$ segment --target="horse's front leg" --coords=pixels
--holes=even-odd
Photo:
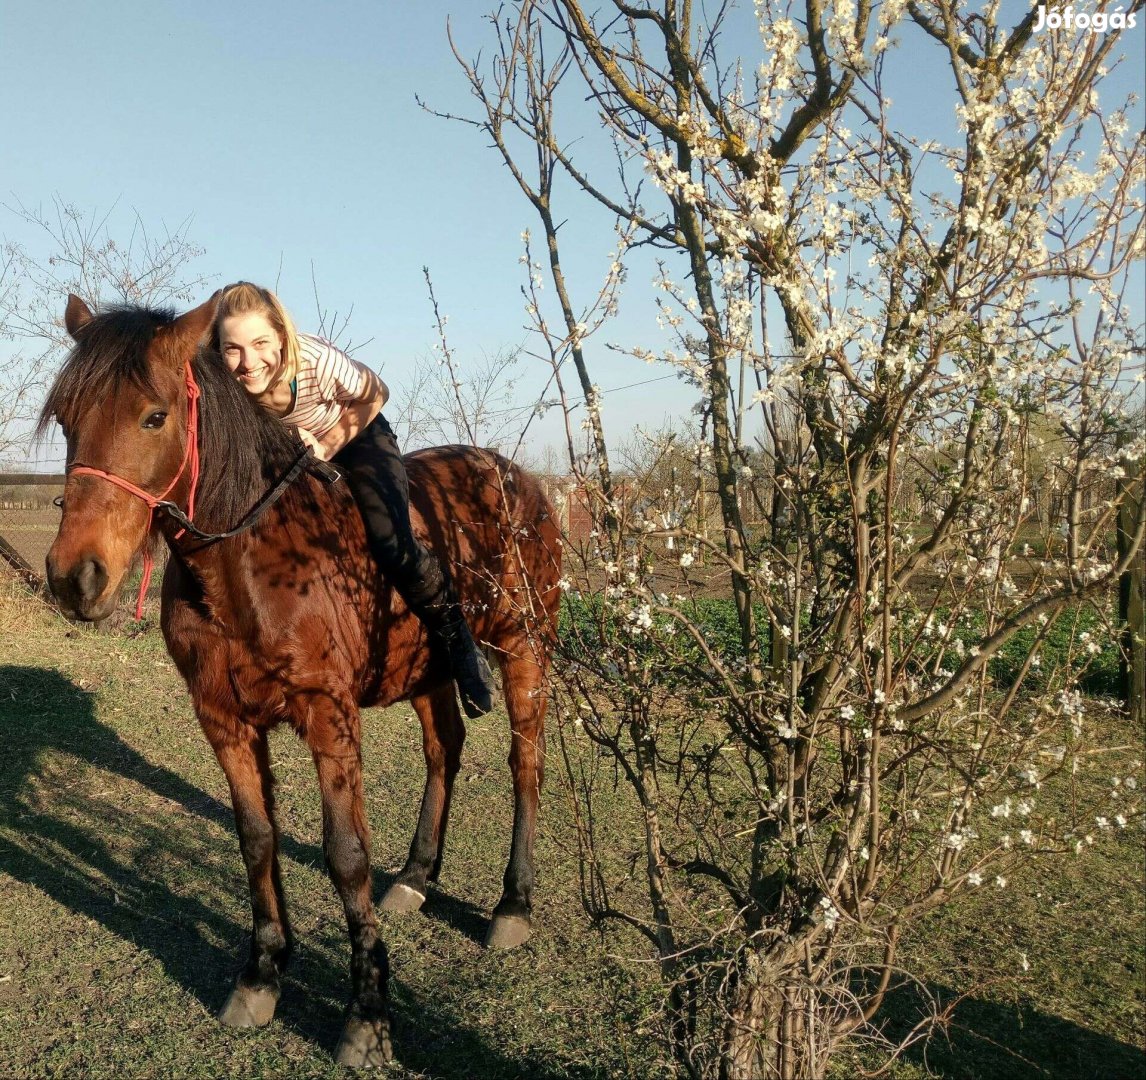
[[[352,998],[347,1019],[336,1054],[338,1063],[352,1067],[377,1066],[390,1061],[392,1054],[387,988],[388,966],[386,948],[379,938],[373,903],[369,859],[369,833],[364,806],[357,711],[338,717],[330,724],[317,723],[313,711],[307,732],[317,769],[323,808],[323,846],[328,869],[344,906],[351,944]]]
[[[218,1017],[224,1024],[237,1027],[261,1027],[272,1020],[280,992],[280,980],[291,951],[292,940],[282,889],[278,855],[278,836],[273,807],[273,778],[270,766],[266,733],[227,717],[225,722],[215,723],[200,710],[201,721],[229,783],[242,856],[247,870],[253,917],[249,960]]]

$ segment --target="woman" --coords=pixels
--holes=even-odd
[[[381,571],[429,631],[431,640],[446,650],[465,712],[473,719],[492,707],[492,677],[488,665],[474,643],[450,579],[435,556],[414,539],[409,521],[408,482],[394,434],[380,411],[390,395],[387,386],[369,369],[321,338],[297,332],[275,294],[245,281],[222,289],[209,340],[246,391],[264,407],[297,429],[302,440],[323,460],[333,459],[341,468],[360,509],[370,549]]]

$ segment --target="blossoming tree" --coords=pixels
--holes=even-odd
[[[1072,853],[1140,813],[1133,776],[1114,810],[1096,804],[1081,766],[1101,748],[1101,707],[1078,689],[1091,657],[1118,634],[1104,601],[1142,548],[1142,499],[1115,552],[1116,481],[1141,487],[1141,322],[1126,293],[1142,277],[1144,141],[1127,104],[1100,97],[1121,35],[1035,28],[1038,11],[1003,18],[1003,4],[932,0],[757,2],[753,18],[727,4],[701,18],[690,0],[607,4],[594,15],[578,0],[520,0],[491,19],[498,48],[485,64],[459,56],[480,106],[472,122],[490,139],[538,216],[546,252],[537,260],[527,239],[529,315],[567,411],[570,461],[596,517],[579,575],[570,577],[571,640],[563,665],[566,765],[578,808],[585,902],[594,915],[635,926],[655,948],[666,990],[664,1035],[680,1068],[699,1077],[820,1076],[831,1053],[869,1026],[895,977],[902,928],[969,888],[997,888],[1031,854]],[[595,349],[651,250],[662,328],[637,355],[678,372],[698,403],[695,429],[653,444],[652,457],[676,463],[621,480],[610,462]],[[632,795],[645,888],[638,903],[611,851],[619,826],[594,814],[600,757],[576,755],[573,739],[601,747]],[[561,221],[596,212],[615,223],[616,246],[602,284],[579,296],[561,261]],[[945,120],[927,124],[889,99],[906,71],[925,72],[931,95],[946,95]],[[610,180],[588,165],[594,136],[618,162]],[[1066,644],[1043,669],[1048,640],[1066,627]],[[1048,793],[1074,784],[1068,811]]]

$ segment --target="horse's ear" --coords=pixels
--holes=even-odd
[[[77,295],[69,293],[68,300],[64,317],[65,326],[70,336],[75,339],[78,332],[92,320],[94,316],[87,304]]]
[[[197,344],[207,335],[214,317],[222,290],[217,290],[208,300],[194,309],[185,313],[175,320],[171,327],[175,334],[185,340],[189,340]]]

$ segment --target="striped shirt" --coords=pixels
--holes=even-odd
[[[361,399],[368,386],[368,370],[328,341],[313,335],[298,333],[299,366],[294,385],[295,393],[293,407],[282,419],[284,423],[305,429],[317,438],[324,436],[339,420],[348,406]]]

